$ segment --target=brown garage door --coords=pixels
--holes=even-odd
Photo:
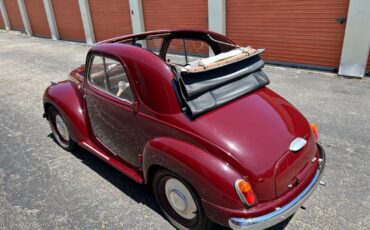
[[[24,31],[24,26],[21,17],[18,5],[17,0],[4,0],[5,8],[6,8],[12,30]]]
[[[50,37],[50,32],[44,7],[43,0],[25,0],[25,4],[27,12],[29,18],[32,31],[34,36],[46,37]]]
[[[337,69],[339,65],[345,28],[345,24],[340,24],[336,22],[337,18],[347,16],[349,0],[302,0],[298,1],[286,0],[275,1],[267,0],[250,0],[246,1],[236,0],[227,0],[227,35],[232,39],[243,45],[250,45],[267,49],[263,56],[267,60],[292,63],[305,64],[311,66],[322,67],[332,69]]]
[[[1,11],[0,13],[0,29],[5,29],[5,27],[2,16]]]
[[[95,37],[96,41],[100,41],[106,39],[118,36],[130,34],[132,33],[132,28],[131,24],[130,11],[128,0],[123,1],[121,0],[89,0],[89,4],[92,21],[94,28]]]
[[[167,29],[208,29],[208,13],[207,0],[189,0],[185,1],[171,0],[143,0],[143,12],[144,16],[145,28],[148,32],[150,30]]]
[[[85,41],[85,37],[82,22],[78,0],[52,0],[52,5],[59,33],[61,39],[66,40],[76,41],[83,42]]]

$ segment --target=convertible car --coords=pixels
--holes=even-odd
[[[46,90],[43,98],[44,116],[49,121],[55,141],[66,150],[71,150],[78,145],[86,149],[137,182],[143,184],[151,184],[156,201],[171,224],[180,229],[206,229],[215,223],[235,229],[260,229],[270,227],[292,216],[320,183],[325,164],[325,152],[317,142],[318,134],[316,125],[308,123],[304,116],[286,100],[268,88],[269,80],[263,70],[264,63],[259,56],[264,50],[240,46],[224,36],[210,31],[186,30],[161,30],[109,39],[93,46],[88,53],[85,64],[73,70],[65,81],[53,82]]]

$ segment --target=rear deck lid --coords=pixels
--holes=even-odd
[[[311,135],[309,135],[302,138],[307,141],[306,144],[296,151],[289,150],[277,163],[275,168],[275,176],[276,198],[281,196],[290,190],[293,189],[308,178],[313,174],[315,169],[314,166],[317,160],[315,156],[317,149],[315,138]]]
[[[289,150],[290,143],[297,137],[305,138],[310,135],[310,128],[308,123],[304,116],[289,103],[281,97],[266,87],[264,87],[240,98],[202,115],[195,119],[191,123],[191,129],[199,135],[208,139],[208,140],[227,152],[230,159],[224,159],[251,183],[259,201],[268,201],[276,198],[276,188],[279,187],[279,194],[284,193],[291,179],[299,173],[312,156],[313,142],[311,139],[305,139],[308,141],[304,148],[298,153],[293,153],[287,157]],[[275,180],[275,174],[279,175]]]

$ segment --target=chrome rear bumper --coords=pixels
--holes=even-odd
[[[290,202],[284,206],[277,210],[262,216],[251,218],[230,218],[229,222],[229,226],[234,230],[255,229],[264,229],[272,226],[281,222],[289,217],[294,214],[296,210],[300,208],[306,199],[308,199],[313,192],[319,184],[325,167],[325,153],[322,147],[318,144],[320,154],[319,163],[319,167],[316,172],[314,177],[308,186],[294,199]]]

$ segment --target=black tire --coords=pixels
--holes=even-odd
[[[50,107],[47,112],[47,116],[52,132],[54,140],[58,143],[59,146],[68,151],[72,150],[76,147],[76,143],[72,140],[70,136],[69,137],[70,130],[66,123],[65,124],[65,120],[55,107]],[[64,123],[65,127],[67,131],[64,135],[64,136],[68,135],[68,138],[63,137],[63,135],[59,132],[56,123],[57,116],[59,120],[61,118]]]
[[[161,210],[172,225],[178,229],[204,230],[211,229],[212,223],[206,216],[203,209],[199,198],[197,194],[190,184],[180,177],[169,171],[165,169],[159,169],[155,174],[152,181],[152,185],[155,198]],[[182,183],[186,188],[190,194],[196,206],[196,212],[192,212],[196,216],[190,219],[185,218],[179,214],[172,206],[165,191],[165,186],[169,179],[174,179]]]

